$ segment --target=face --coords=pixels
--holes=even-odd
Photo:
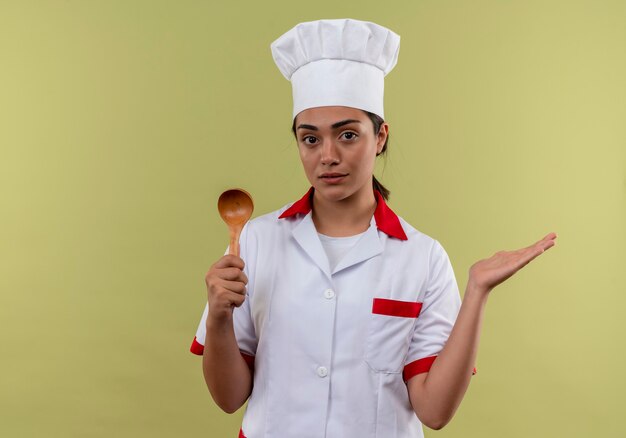
[[[381,127],[379,134],[375,135],[373,124],[365,112],[359,109],[341,106],[328,106],[307,109],[298,114],[295,121],[297,142],[300,156],[307,178],[316,191],[317,195],[332,201],[338,201],[352,196],[372,193],[372,178],[376,155],[381,152],[388,133],[388,126],[385,122]]]

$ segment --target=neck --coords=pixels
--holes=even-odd
[[[364,232],[369,228],[372,217],[376,209],[376,202],[371,184],[367,185],[349,197],[336,201],[325,198],[316,190],[313,197],[313,207],[312,218],[318,232],[333,237],[342,237],[355,235]]]

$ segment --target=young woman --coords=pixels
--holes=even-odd
[[[399,44],[398,36],[379,25],[355,20],[322,20],[300,24],[272,44],[275,61],[294,86],[293,128],[302,164],[311,188],[299,201],[248,222],[240,239],[240,257],[226,255],[216,262],[206,275],[208,302],[190,351],[203,355],[203,376],[216,403],[226,412],[235,412],[249,399],[240,437],[422,437],[422,424],[437,430],[449,422],[461,402],[473,374],[483,313],[490,291],[554,244],[556,236],[553,232],[531,246],[515,251],[502,251],[473,265],[462,303],[449,259],[439,242],[415,229],[386,206],[387,191],[373,176],[375,158],[386,150],[389,127],[383,118],[381,78],[395,65]]]

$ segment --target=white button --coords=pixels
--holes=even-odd
[[[327,299],[331,299],[335,297],[335,293],[332,289],[328,289],[324,291],[324,297]]]
[[[325,367],[321,366],[317,368],[317,373],[319,377],[326,377],[328,374],[328,369]]]

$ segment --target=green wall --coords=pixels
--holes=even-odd
[[[449,253],[462,291],[470,264],[498,250],[526,246],[553,230],[559,234],[556,246],[494,292],[487,307],[478,361],[479,370],[455,419],[440,432],[427,431],[427,437],[626,437],[624,406],[626,355],[625,349],[626,99],[626,1],[338,1],[294,2],[128,1],[0,1],[0,437],[236,437],[242,412],[229,416],[214,407],[202,377],[201,359],[188,351],[206,300],[204,274],[227,246],[228,234],[216,211],[217,195],[230,186],[244,187],[254,195],[257,216],[297,199],[308,188],[291,135],[291,87],[272,62],[269,43],[300,21],[347,17],[375,21],[402,35],[399,63],[386,79],[386,116],[391,128],[390,156],[376,172],[392,191],[391,207],[418,229],[440,240]]]

